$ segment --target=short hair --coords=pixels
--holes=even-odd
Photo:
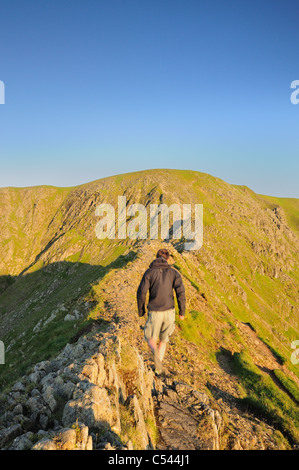
[[[159,249],[156,256],[157,258],[161,257],[167,260],[169,259],[170,255],[168,251],[169,250],[163,249]]]

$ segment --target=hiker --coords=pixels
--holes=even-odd
[[[147,292],[149,289],[148,316],[144,330],[144,337],[153,353],[154,357],[155,370],[158,375],[162,372],[162,362],[164,357],[169,336],[173,333],[175,326],[175,314],[173,288],[175,291],[179,309],[179,318],[183,321],[185,314],[185,290],[180,273],[168,264],[168,260],[170,255],[167,249],[160,249],[157,253],[156,258],[150,265],[143,276],[137,291],[137,296],[138,312],[140,317],[145,314],[145,304]],[[158,339],[160,340],[157,346]]]

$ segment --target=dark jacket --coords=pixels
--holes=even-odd
[[[137,291],[137,296],[138,312],[140,317],[145,314],[145,304],[147,291],[149,290],[149,302],[147,307],[149,311],[164,311],[174,308],[174,300],[173,289],[175,290],[179,308],[179,316],[185,316],[185,290],[181,276],[179,272],[170,266],[164,258],[156,258],[150,265],[149,269],[144,274]]]

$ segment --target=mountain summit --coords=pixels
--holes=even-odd
[[[0,447],[16,449],[34,448],[135,449],[291,449],[299,445],[298,386],[298,362],[295,349],[299,336],[299,235],[299,200],[258,195],[245,186],[232,185],[205,173],[177,170],[148,170],[101,179],[74,188],[37,187],[0,189],[0,339],[5,347],[5,364],[0,365]],[[181,273],[186,289],[186,319],[178,321],[166,355],[166,372],[164,377],[154,377],[151,356],[143,339],[144,318],[138,318],[136,291],[142,275],[163,245],[171,252],[173,267]],[[171,237],[175,230],[174,223],[168,239],[131,238],[99,239],[96,235],[97,207],[103,203],[118,208],[118,197],[125,197],[127,206],[138,204],[147,209],[152,205],[203,205],[203,244],[199,250],[184,250],[184,240]],[[126,214],[127,225],[133,220],[132,215]]]

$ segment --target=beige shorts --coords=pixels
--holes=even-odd
[[[144,328],[144,337],[147,342],[150,339],[158,340],[158,338],[163,342],[168,342],[170,336],[173,332],[175,328],[175,309],[172,309],[164,311],[148,311],[148,318]]]

